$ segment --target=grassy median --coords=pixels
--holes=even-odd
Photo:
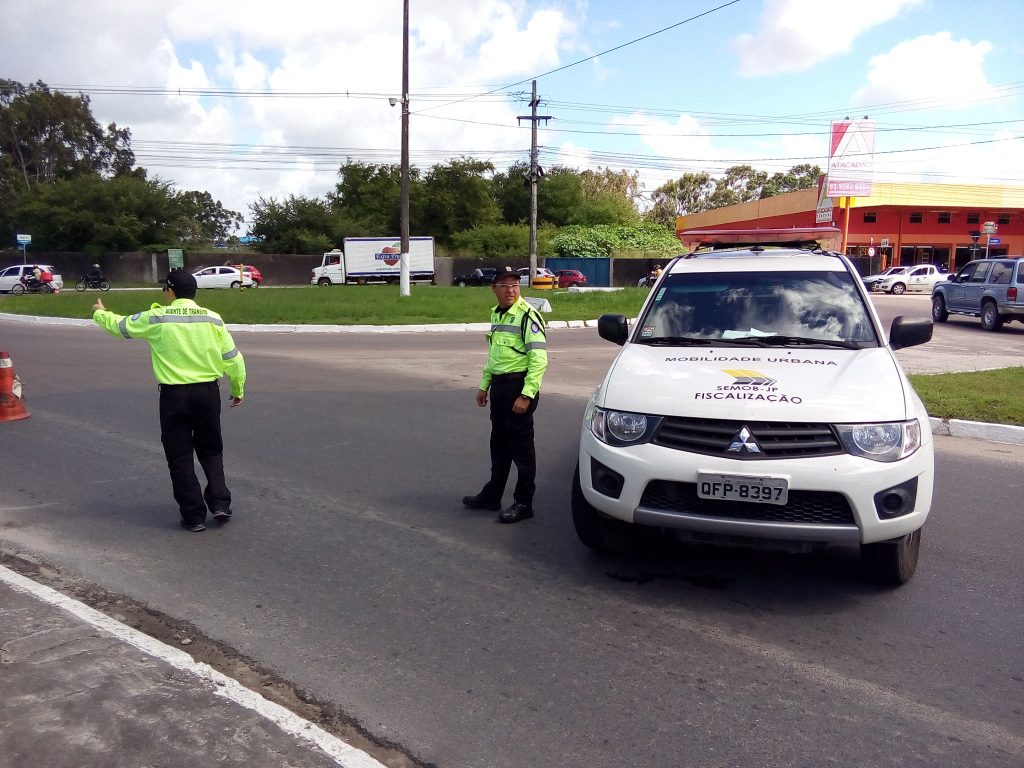
[[[485,322],[494,297],[490,289],[413,285],[410,297],[400,297],[398,286],[364,286],[259,288],[242,291],[208,290],[199,292],[198,302],[220,313],[231,323],[264,323],[370,325],[392,325]],[[931,416],[1024,426],[1024,400],[1019,393],[1024,367],[991,371],[909,376]],[[93,302],[99,297],[110,310],[127,315],[166,301],[162,292],[156,289],[143,291],[84,292],[66,291],[54,296],[29,295],[0,297],[0,312],[63,317],[89,318]],[[544,315],[547,320],[591,320],[604,313],[618,313],[634,318],[647,294],[646,289],[626,288],[618,292],[578,292],[531,290],[526,295],[548,298],[553,311]]]
[[[197,302],[221,314],[227,322],[350,325],[392,325],[487,322],[489,309],[496,302],[493,292],[487,287],[460,288],[440,286],[413,285],[409,297],[401,297],[397,286],[372,286],[362,286],[258,288],[243,291],[203,290],[197,296]],[[4,296],[0,303],[0,312],[86,318],[91,317],[91,306],[98,296],[108,309],[123,315],[150,308],[151,303],[166,303],[161,290],[150,291],[70,292],[66,290],[57,295]],[[634,318],[647,294],[646,289],[627,288],[619,291],[571,293],[559,290],[530,290],[523,295],[548,299],[553,311],[544,315],[546,320],[594,319],[603,313],[620,313]]]
[[[1020,386],[1024,372],[1024,366],[986,371],[940,374],[922,374],[908,376],[925,404],[932,417],[964,419],[974,421],[1024,426],[1024,400],[1020,393]]]

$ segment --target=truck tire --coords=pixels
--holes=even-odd
[[[324,288],[332,286],[331,280],[326,277],[321,277],[317,283],[318,287]]]
[[[1003,326],[1004,319],[999,315],[997,305],[992,301],[987,301],[982,305],[981,314],[981,328],[986,331],[997,331]]]
[[[948,321],[949,313],[946,307],[944,299],[940,294],[932,297],[932,317],[934,322],[942,323]]]
[[[902,283],[898,282],[891,287],[890,294],[901,295],[906,292],[906,285]]]
[[[897,539],[861,545],[861,560],[867,577],[876,583],[888,586],[899,586],[909,581],[916,571],[920,548],[922,529],[918,530]]]
[[[581,487],[579,467],[578,462],[574,474],[571,495],[571,510],[575,530],[581,542],[595,552],[606,554],[617,554],[627,551],[636,543],[637,537],[635,526],[605,517],[585,499]]]

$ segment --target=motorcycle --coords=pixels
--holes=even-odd
[[[75,286],[76,291],[83,292],[88,288],[93,289],[97,289],[103,291],[109,291],[111,286],[109,281],[102,277],[84,275]]]
[[[53,288],[49,283],[32,280],[27,282],[23,279],[11,286],[11,293],[15,295],[20,295],[28,293],[47,294],[53,293]]]

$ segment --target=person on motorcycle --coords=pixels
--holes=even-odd
[[[32,269],[24,273],[20,281],[30,290],[37,290],[42,284],[42,271],[38,265],[33,265]]]
[[[86,283],[87,287],[94,288],[99,288],[101,283],[105,281],[106,279],[101,269],[99,264],[92,264],[90,270],[83,276],[82,280]]]

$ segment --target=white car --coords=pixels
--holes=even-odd
[[[33,264],[25,264],[23,265],[14,265],[0,270],[0,293],[6,293],[11,291],[14,285],[20,281],[23,275],[31,274],[33,268],[37,266],[44,270],[48,270],[52,274],[52,278],[51,286],[57,290],[61,290],[63,286],[62,276],[51,265]]]
[[[803,550],[825,545],[858,545],[869,576],[888,584],[904,584],[916,570],[922,530],[931,506],[934,471],[933,441],[927,412],[898,363],[893,350],[929,341],[932,321],[895,318],[887,336],[853,265],[842,255],[822,251],[749,249],[715,251],[673,260],[631,327],[621,314],[600,317],[600,336],[623,347],[586,408],[572,493],[572,516],[579,539],[594,550],[611,553],[631,545],[640,526],[666,529],[684,540]]]
[[[557,287],[558,283],[558,277],[550,270],[543,267],[536,267],[535,282],[539,277],[546,286],[549,280],[553,281],[553,285]],[[529,276],[530,270],[528,266],[517,270],[520,280],[521,286],[526,286],[529,280]]]
[[[207,267],[194,273],[198,289],[215,288],[236,289],[244,287],[253,287],[253,281],[250,273],[243,275],[237,268],[224,266]]]
[[[907,271],[910,267],[902,266],[891,266],[880,273],[864,277],[863,282],[869,289],[877,282],[888,276],[902,273]]]
[[[938,283],[948,280],[949,273],[940,271],[934,264],[924,264],[911,267],[897,268],[903,271],[891,273],[874,282],[870,285],[871,291],[880,291],[898,295],[908,292],[924,292],[931,294],[933,287]]]

